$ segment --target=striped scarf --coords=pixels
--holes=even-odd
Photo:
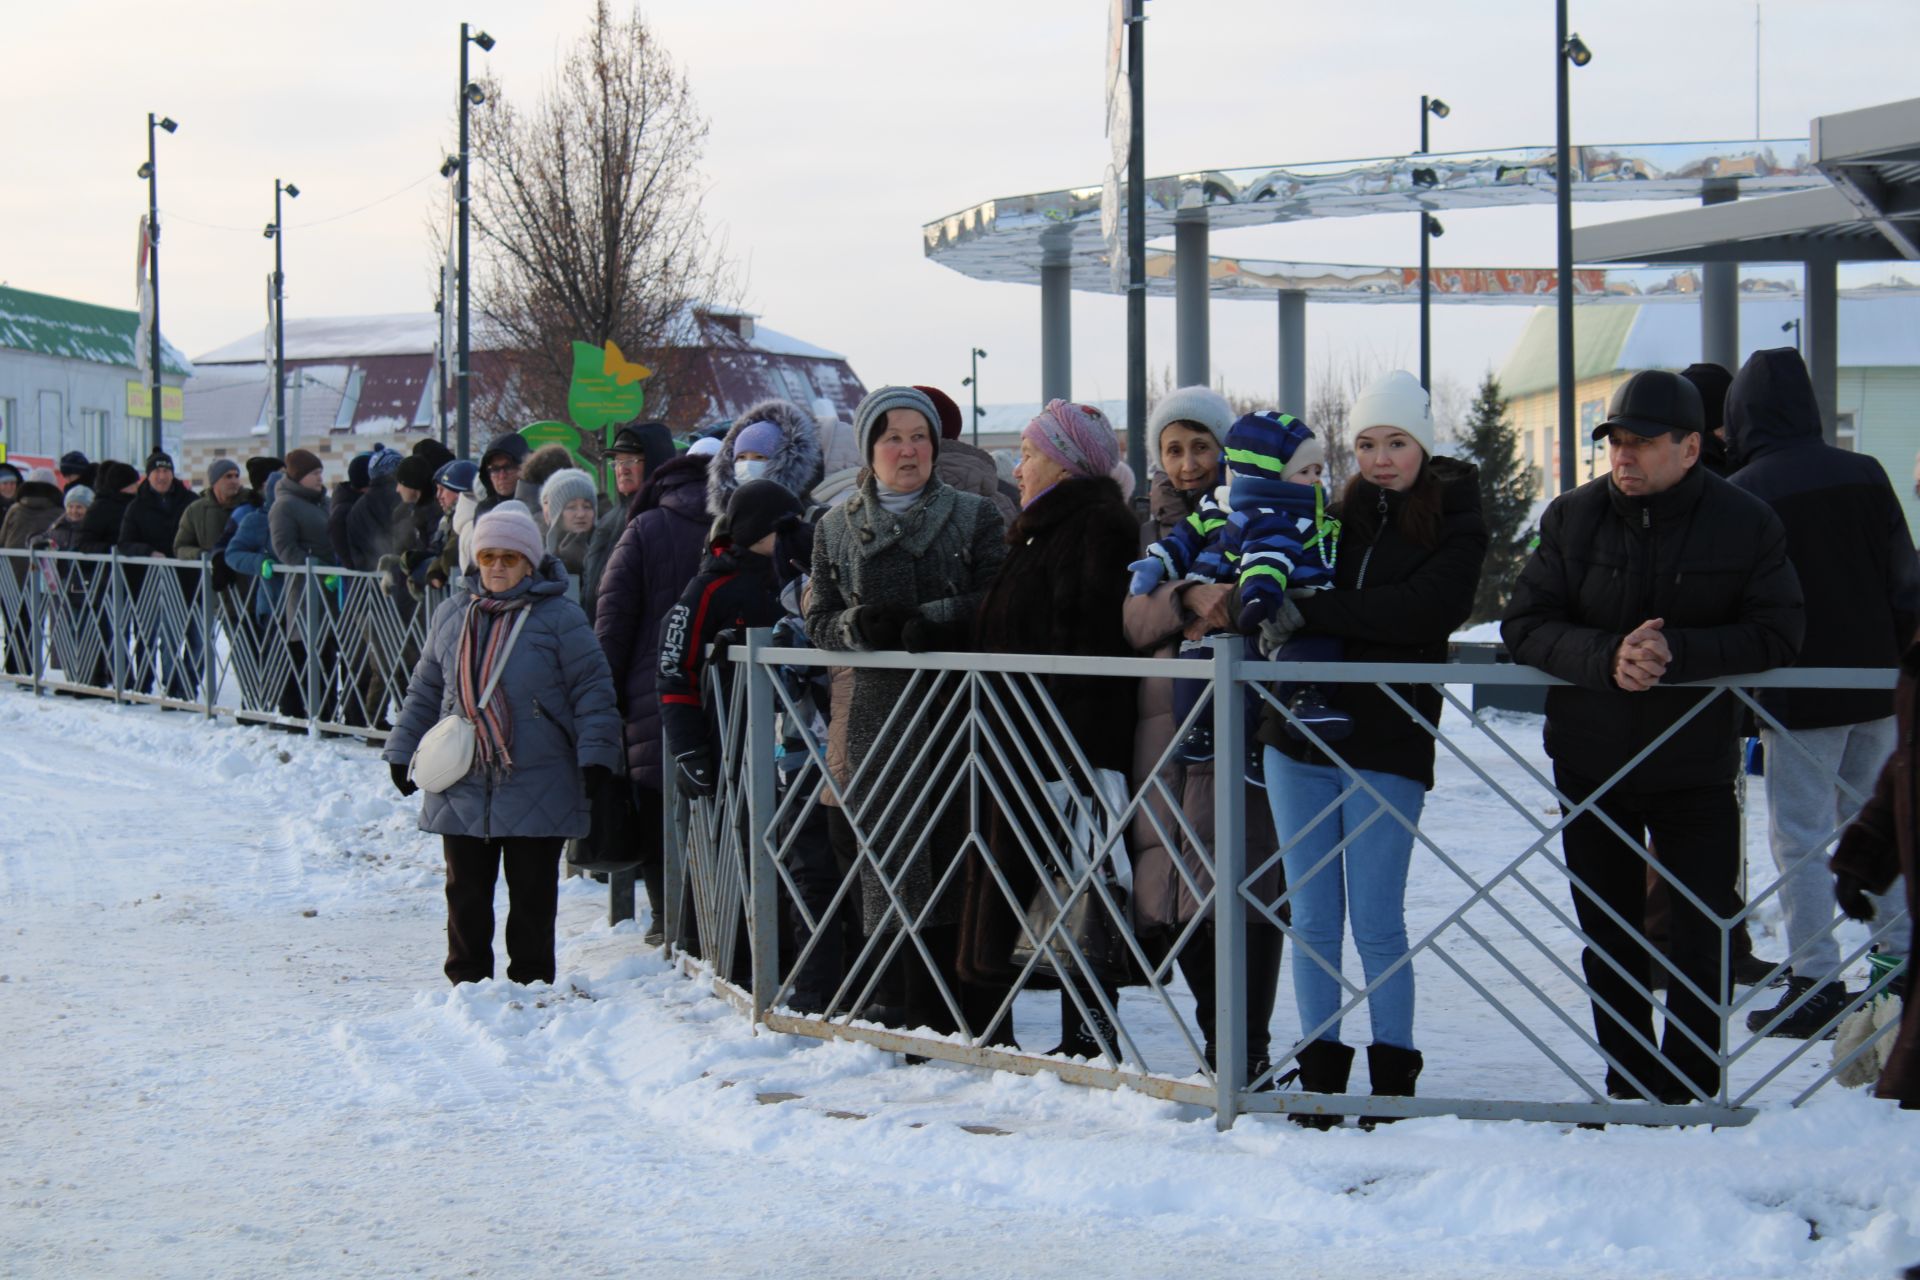
[[[474,727],[476,760],[495,778],[510,773],[513,767],[509,749],[513,733],[508,702],[496,692],[483,709],[478,703],[500,659],[512,630],[507,616],[530,605],[530,600],[524,594],[517,598],[505,599],[475,594],[463,622],[457,653],[457,694],[462,714]],[[493,618],[481,651],[480,631],[482,616]]]

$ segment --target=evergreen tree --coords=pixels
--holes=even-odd
[[[1477,466],[1483,514],[1490,534],[1489,549],[1475,598],[1472,620],[1479,622],[1499,619],[1526,559],[1535,532],[1529,519],[1538,483],[1534,470],[1521,459],[1518,433],[1506,416],[1507,402],[1493,373],[1489,371],[1479,388],[1467,418],[1459,448],[1461,455]]]

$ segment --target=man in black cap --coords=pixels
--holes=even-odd
[[[1703,404],[1693,384],[1674,372],[1636,373],[1619,388],[1593,438],[1608,441],[1611,472],[1555,499],[1542,519],[1540,539],[1506,611],[1501,633],[1515,660],[1569,681],[1548,691],[1544,743],[1572,817],[1561,834],[1585,948],[1583,963],[1610,1096],[1684,1103],[1718,1092],[1723,1029],[1715,1007],[1729,992],[1721,927],[1698,905],[1723,918],[1738,912],[1739,818],[1735,789],[1740,702],[1715,690],[1681,691],[1662,687],[1790,665],[1805,629],[1802,597],[1780,521],[1768,507],[1701,467]],[[1660,872],[1673,883],[1672,955],[1664,1034],[1657,1055],[1648,987],[1654,953],[1641,931],[1651,844],[1658,846]]]
[[[662,422],[630,423],[620,428],[608,451],[614,475],[617,499],[612,508],[600,516],[588,548],[583,576],[582,603],[591,619],[599,584],[613,549],[631,517],[636,497],[655,472],[677,456],[669,428]]]

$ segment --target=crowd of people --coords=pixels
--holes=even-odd
[[[1143,521],[1117,431],[1096,407],[1052,400],[1025,427],[1011,475],[962,439],[959,407],[933,386],[882,386],[851,417],[770,399],[687,447],[658,422],[622,426],[610,446],[611,498],[563,450],[504,433],[469,463],[430,444],[356,457],[330,498],[315,454],[214,463],[201,496],[175,481],[168,458],[20,478],[0,543],[98,550],[208,557],[215,577],[260,576],[251,604],[293,648],[339,641],[302,630],[319,578],[272,574],[275,563],[375,570],[401,595],[447,587],[402,688],[357,690],[367,724],[398,708],[383,754],[403,795],[425,789],[421,825],[446,841],[449,980],[492,976],[493,883],[506,868],[508,978],[552,981],[557,860],[637,863],[661,929],[666,786],[697,802],[742,767],[712,704],[727,637],[770,626],[783,644],[829,651],[1209,658],[1224,636],[1248,657],[1321,663],[1440,663],[1471,610],[1489,540],[1475,468],[1440,452],[1427,391],[1397,371],[1367,386],[1348,414],[1352,477],[1328,492],[1326,442],[1295,415],[1238,412],[1208,387],[1178,388],[1151,411]],[[1872,459],[1827,446],[1804,364],[1788,349],[1758,352],[1736,376],[1710,366],[1634,375],[1593,432],[1609,448],[1610,473],[1551,502],[1502,624],[1513,659],[1562,678],[1548,693],[1544,744],[1570,817],[1560,835],[1609,1095],[1679,1104],[1715,1096],[1724,1082],[1722,1006],[1738,985],[1784,977],[1778,1005],[1749,1015],[1755,1035],[1828,1035],[1847,1005],[1833,912],[1886,921],[1913,909],[1912,704],[1920,674],[1920,568],[1891,483]],[[1368,988],[1367,1078],[1375,1096],[1412,1096],[1423,1068],[1405,894],[1435,760],[1438,688],[1308,679],[1235,699],[1247,752],[1218,760],[1202,667],[1193,680],[1057,672],[1000,680],[978,786],[958,786],[942,751],[968,708],[958,675],[902,663],[783,671],[781,783],[819,790],[784,840],[789,1005],[1016,1044],[1010,990],[1034,970],[1060,989],[1062,1054],[1117,1054],[1114,1000],[1137,975],[1105,916],[1115,907],[1149,957],[1174,955],[1215,1062],[1214,912],[1245,912],[1248,1079],[1271,1078],[1269,1033],[1287,936],[1300,1041],[1288,1048],[1303,1089],[1344,1094],[1357,1053],[1342,1037],[1348,931]],[[1772,964],[1742,953],[1738,777],[1747,725],[1732,694],[1658,687],[1795,665],[1901,669],[1899,693],[1766,690],[1760,731],[1788,954]],[[1210,875],[1217,784],[1245,788],[1245,892],[1216,902]],[[1058,893],[1093,864],[1101,907],[1058,925],[1081,959],[1032,943]],[[1909,1012],[1880,1089],[1920,1106],[1920,1024]],[[199,638],[176,636],[189,679]]]

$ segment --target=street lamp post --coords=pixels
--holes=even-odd
[[[287,450],[286,424],[284,345],[284,279],[283,264],[284,228],[282,212],[282,195],[296,199],[301,193],[295,184],[275,179],[274,220],[266,226],[263,235],[274,242],[273,300],[274,352],[275,456],[284,458]]]
[[[1568,34],[1567,0],[1556,0],[1556,179],[1558,322],[1559,491],[1565,493],[1575,486],[1576,449],[1574,435],[1575,404],[1574,371],[1574,300],[1572,266],[1570,106],[1569,66],[1585,66],[1593,55],[1576,34]]]
[[[485,102],[485,92],[469,78],[468,45],[477,43],[484,53],[494,46],[495,40],[484,31],[470,34],[468,22],[460,25],[459,158],[457,202],[458,217],[457,362],[457,456],[467,458],[470,451],[469,195],[469,107]]]
[[[984,350],[976,347],[970,350],[972,374],[963,380],[963,385],[968,386],[972,391],[971,411],[972,415],[972,443],[976,448],[979,444],[979,421],[984,411],[979,405],[978,382],[978,361],[987,357],[988,353]]]
[[[1420,216],[1420,299],[1419,310],[1420,382],[1423,388],[1431,390],[1431,357],[1429,240],[1438,235],[1437,224],[1423,206]],[[1444,119],[1451,113],[1448,105],[1440,99],[1421,95],[1419,155],[1429,151],[1428,129],[1430,116]],[[1431,167],[1414,170],[1415,186],[1432,186],[1437,184],[1437,176]]]
[[[159,128],[171,134],[178,129],[177,122],[170,118],[147,113],[148,157],[138,174],[148,182],[150,205],[147,232],[147,255],[151,314],[149,340],[151,450],[158,451],[163,447],[162,416],[163,392],[161,349],[159,269],[158,264],[160,231],[157,200],[157,159],[155,129]]]

